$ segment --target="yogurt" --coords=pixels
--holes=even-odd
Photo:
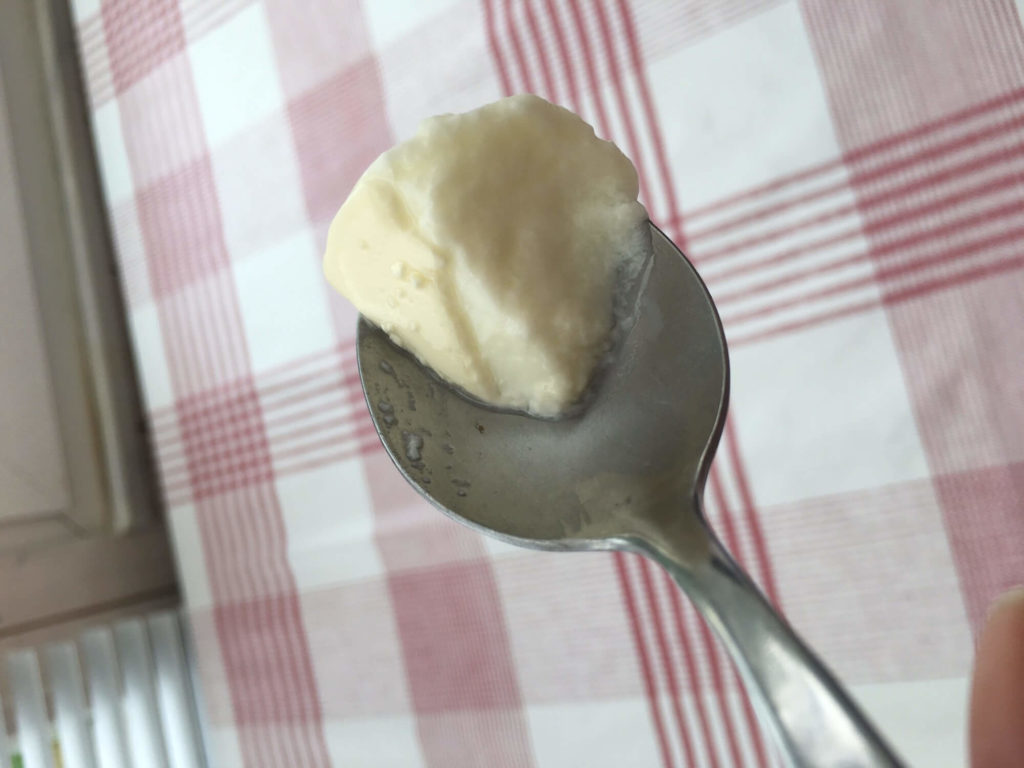
[[[650,246],[646,211],[638,201],[638,177],[632,162],[613,144],[596,137],[591,126],[571,112],[532,95],[516,95],[462,114],[436,116],[422,122],[415,136],[382,154],[363,174],[331,223],[324,263],[326,278],[365,316],[442,377],[485,402],[548,417],[557,416],[578,400],[607,348],[614,320],[613,303],[622,275],[637,272]]]

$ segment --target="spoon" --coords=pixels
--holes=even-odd
[[[861,768],[902,765],[835,678],[776,611],[711,531],[702,509],[703,488],[725,421],[729,387],[729,360],[722,326],[709,292],[690,263],[664,234],[652,226],[653,255],[645,285],[640,289],[635,317],[609,368],[597,377],[589,403],[577,414],[553,421],[483,406],[451,388],[364,318],[359,321],[357,348],[361,381],[373,420],[387,453],[408,481],[431,503],[458,521],[510,543],[543,550],[621,550],[644,554],[667,570],[725,644],[741,673],[761,716],[767,718],[794,766],[813,768]]]

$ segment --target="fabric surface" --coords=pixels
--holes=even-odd
[[[930,768],[963,765],[964,695],[974,634],[993,595],[1024,579],[1024,39],[1019,0],[684,0],[361,0],[74,0],[80,49],[132,332],[202,675],[215,767],[765,766],[777,761],[719,645],[662,573],[634,556],[532,554],[485,539],[431,511],[399,478],[372,432],[353,360],[356,314],[323,281],[319,262],[329,220],[367,163],[432,113],[466,110],[509,93],[531,90],[578,111],[635,160],[649,213],[695,261],[719,304],[730,341],[734,381],[730,420],[707,488],[709,515],[731,550],[875,716],[908,758]]]

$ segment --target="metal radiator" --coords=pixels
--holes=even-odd
[[[15,768],[203,768],[207,765],[191,654],[177,614],[165,612],[86,630],[74,641],[12,651],[5,657],[7,680],[1,705],[6,717],[0,720],[0,765]]]

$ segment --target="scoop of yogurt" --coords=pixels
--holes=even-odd
[[[613,144],[596,137],[591,126],[571,112],[532,95],[516,95],[463,114],[437,116],[422,122],[415,136],[382,154],[361,177],[331,224],[323,265],[328,281],[363,314],[445,379],[486,402],[543,416],[558,416],[579,399],[607,348],[614,321],[613,303],[621,275],[638,271],[650,246],[647,213],[638,200],[638,177],[632,162]]]

